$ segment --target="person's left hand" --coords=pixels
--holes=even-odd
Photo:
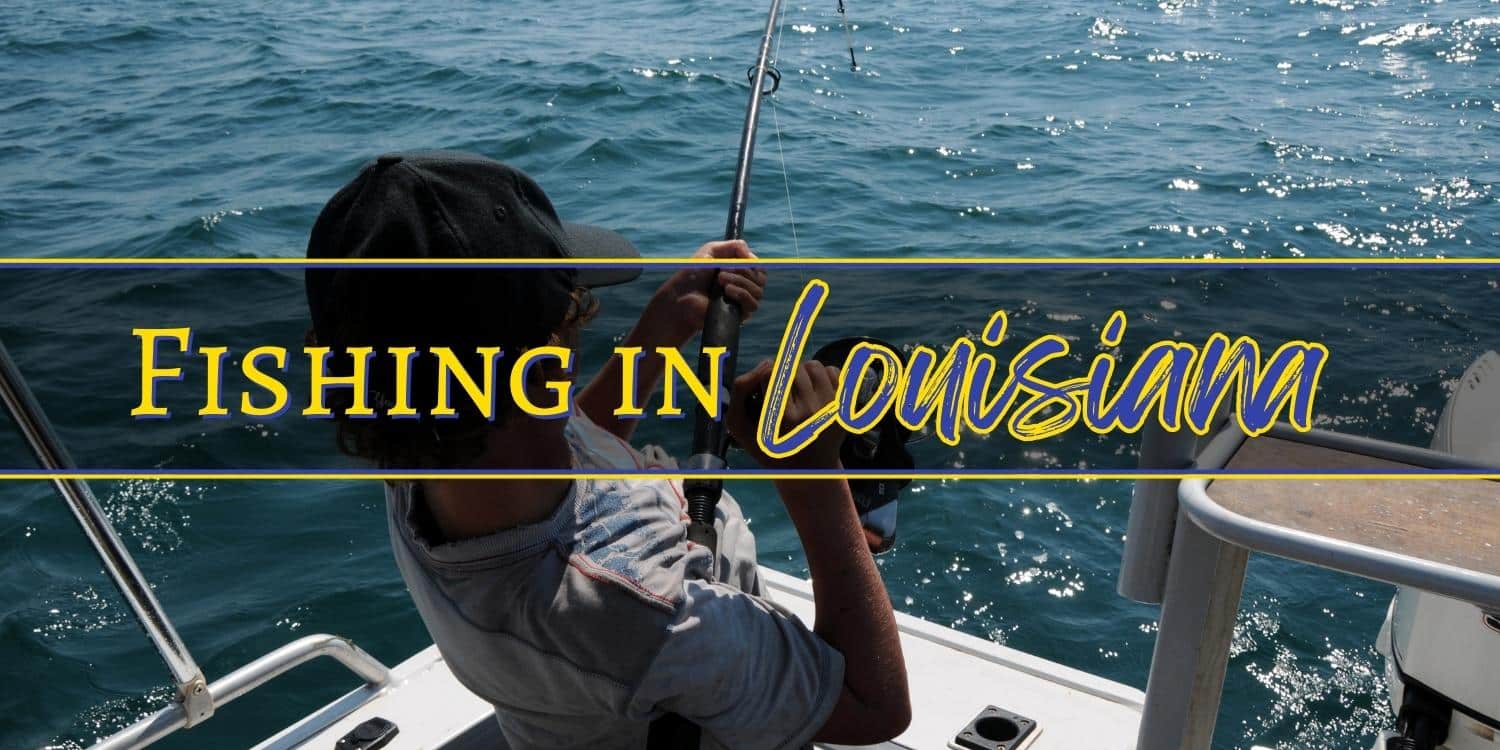
[[[763,298],[766,275],[762,268],[752,267],[722,269],[706,264],[681,268],[656,291],[643,316],[655,330],[678,346],[703,329],[713,284],[721,287],[725,298],[738,304],[746,321],[754,314]],[[753,259],[757,257],[742,239],[707,242],[694,253],[693,259]]]

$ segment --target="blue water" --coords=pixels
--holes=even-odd
[[[1493,134],[1500,123],[1500,3],[1309,0],[1256,5],[1208,2],[1004,4],[849,1],[861,71],[850,72],[834,2],[789,7],[778,55],[785,80],[764,123],[752,195],[750,238],[764,256],[1494,256],[1500,235]],[[0,20],[0,253],[19,256],[299,256],[320,204],[374,153],[435,145],[476,151],[520,165],[542,181],[566,217],[619,227],[652,256],[680,256],[719,232],[745,98],[743,79],[765,11],[757,5],[634,0],[585,7],[525,1],[475,8],[446,3],[220,5],[206,3],[8,4]],[[1028,335],[1062,329],[1086,344],[1114,303],[1167,334],[1199,339],[1224,320],[1264,336],[1326,335],[1337,357],[1318,411],[1324,425],[1423,444],[1457,375],[1500,331],[1495,273],[1389,271],[1305,276],[1089,273],[835,276],[828,328],[941,345],[1003,305]],[[386,550],[376,487],[346,482],[99,482],[95,487],[207,674],[217,677],[301,633],[338,632],[394,663],[426,643]],[[9,271],[0,280],[0,330],[82,465],[152,468],[342,466],[324,434],[302,423],[178,419],[145,427],[127,418],[135,375],[129,326],[191,323],[221,343],[297,343],[306,322],[295,272]],[[903,544],[881,564],[899,608],[1045,657],[1142,687],[1154,637],[1154,609],[1125,602],[1112,592],[1129,492],[1122,482],[917,483],[903,508]],[[6,483],[0,496],[0,747],[83,746],[165,702],[162,671],[65,511],[42,483]],[[1361,748],[1387,719],[1372,642],[1389,588],[1266,558],[1252,559],[1216,745]],[[317,665],[290,674],[167,747],[244,746],[335,696],[349,685],[337,670]],[[1088,436],[1023,447],[995,438],[952,451],[930,441],[917,450],[925,466],[1079,468],[1131,464],[1131,440]],[[801,573],[795,537],[763,485],[733,484],[748,506],[767,564]],[[747,355],[764,354],[803,275],[788,269],[773,280],[771,308],[747,335]],[[627,325],[636,294],[612,290],[584,354],[597,357]],[[653,422],[644,436],[684,448],[681,428]],[[5,430],[0,465],[26,466],[21,445]]]

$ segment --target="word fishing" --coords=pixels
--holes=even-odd
[[[1267,359],[1256,339],[1214,332],[1202,345],[1166,339],[1148,345],[1121,377],[1114,349],[1124,338],[1128,322],[1123,311],[1114,311],[1098,335],[1102,348],[1082,375],[1057,381],[1041,371],[1071,353],[1069,341],[1053,333],[1026,343],[1003,367],[991,349],[1003,344],[1009,329],[1005,311],[994,312],[976,341],[967,335],[956,338],[942,357],[931,347],[917,346],[904,356],[872,340],[854,345],[840,370],[836,399],[798,425],[783,426],[788,397],[809,336],[830,293],[827,282],[814,278],[804,287],[784,329],[758,423],[757,440],[767,454],[780,458],[797,453],[834,425],[856,435],[874,429],[893,409],[900,424],[913,431],[931,430],[946,444],[957,445],[962,434],[988,435],[1002,425],[1013,438],[1027,443],[1059,435],[1081,424],[1097,434],[1136,432],[1153,416],[1165,430],[1207,434],[1232,393],[1233,418],[1248,436],[1264,434],[1283,414],[1296,430],[1311,430],[1315,395],[1329,352],[1322,343],[1297,340],[1281,343]],[[431,417],[453,417],[459,391],[485,419],[496,419],[496,399],[506,393],[521,412],[537,418],[557,418],[572,412],[573,379],[547,380],[545,399],[527,387],[530,370],[549,359],[561,372],[572,373],[574,351],[547,345],[523,351],[512,362],[504,391],[498,382],[505,353],[498,347],[479,347],[481,371],[475,374],[450,348],[430,348],[438,369]],[[330,418],[327,392],[335,388],[351,388],[350,417],[419,417],[410,392],[414,347],[349,347],[353,371],[339,376],[328,373],[329,347],[307,346],[302,350],[310,365],[308,396],[302,417]],[[678,384],[716,421],[727,400],[721,372],[728,351],[722,347],[704,348],[709,362],[706,383],[677,348],[659,347],[654,352],[664,364],[664,394],[654,415],[668,419],[685,416]],[[160,364],[164,341],[183,354],[191,350],[191,328],[134,328],[141,345],[141,401],[130,413],[138,419],[167,419],[171,412],[156,400],[159,385],[183,379],[183,367]],[[290,410],[290,389],[275,373],[285,373],[290,355],[285,347],[261,346],[246,351],[239,361],[243,377],[262,393],[240,392],[239,411],[249,417],[278,417]],[[206,362],[202,418],[225,418],[231,413],[223,394],[228,346],[203,346],[195,351]],[[615,416],[644,419],[648,410],[637,401],[637,378],[645,351],[639,347],[616,347],[612,352],[622,360],[621,395]],[[365,376],[376,355],[392,358],[397,384],[394,400],[380,397],[377,411],[368,398]]]

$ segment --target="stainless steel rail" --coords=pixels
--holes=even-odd
[[[53,485],[66,503],[102,562],[106,571],[167,666],[176,689],[178,700],[189,709],[187,721],[189,727],[212,715],[213,705],[207,698],[207,687],[201,671],[163,610],[130,554],[123,544],[86,483],[76,479],[53,479]],[[76,468],[4,345],[0,341],[0,398],[40,465],[47,470],[61,472]]]
[[[1161,507],[1132,508],[1130,535],[1135,536],[1137,515],[1154,524],[1153,545],[1170,538],[1164,581],[1158,596],[1155,588],[1162,556],[1151,549],[1125,556],[1124,563],[1140,566],[1133,579],[1146,583],[1137,589],[1161,602],[1159,624],[1136,747],[1207,750],[1212,742],[1249,552],[1262,552],[1368,578],[1424,589],[1482,606],[1500,606],[1500,577],[1283,527],[1237,515],[1214,502],[1208,477],[1192,477],[1170,482],[1175,498],[1160,497],[1138,488],[1134,503],[1153,502]],[[1304,434],[1279,424],[1267,436],[1428,468],[1495,470],[1495,466],[1435,451],[1317,430]],[[1241,431],[1228,427],[1200,445],[1192,468],[1222,470],[1247,438]],[[1195,443],[1193,436],[1179,433],[1174,436],[1152,435],[1157,444],[1150,452],[1143,449],[1143,462],[1166,461],[1166,465],[1153,468],[1179,469],[1182,454]],[[1160,424],[1145,428],[1160,432]]]
[[[111,578],[167,666],[176,689],[175,702],[94,746],[111,750],[144,747],[181,728],[194,726],[213,715],[214,710],[294,667],[320,656],[330,656],[359,676],[373,692],[385,686],[391,678],[387,667],[346,639],[330,635],[313,635],[301,638],[259,658],[209,685],[87,484],[79,479],[52,479],[55,488],[68,505]],[[0,341],[0,398],[42,468],[61,473],[76,468],[7,350]]]
[[[391,674],[385,665],[346,639],[328,634],[317,634],[301,638],[264,655],[209,685],[207,689],[208,700],[215,707],[223,706],[291,669],[319,657],[331,657],[360,677],[372,692],[389,684]],[[94,750],[132,750],[147,746],[188,725],[186,708],[180,704],[173,704],[94,745]],[[330,721],[340,718],[329,716]]]

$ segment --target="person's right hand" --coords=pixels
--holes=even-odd
[[[839,454],[846,433],[835,423],[831,425],[809,444],[791,456],[779,459],[768,456],[760,449],[757,437],[761,405],[749,406],[751,396],[765,393],[772,374],[772,363],[766,359],[751,370],[741,375],[734,381],[728,413],[724,416],[727,428],[739,446],[752,456],[763,467],[769,469],[843,469]],[[810,359],[798,369],[788,395],[782,425],[784,430],[802,424],[835,398],[838,385],[839,369]]]

